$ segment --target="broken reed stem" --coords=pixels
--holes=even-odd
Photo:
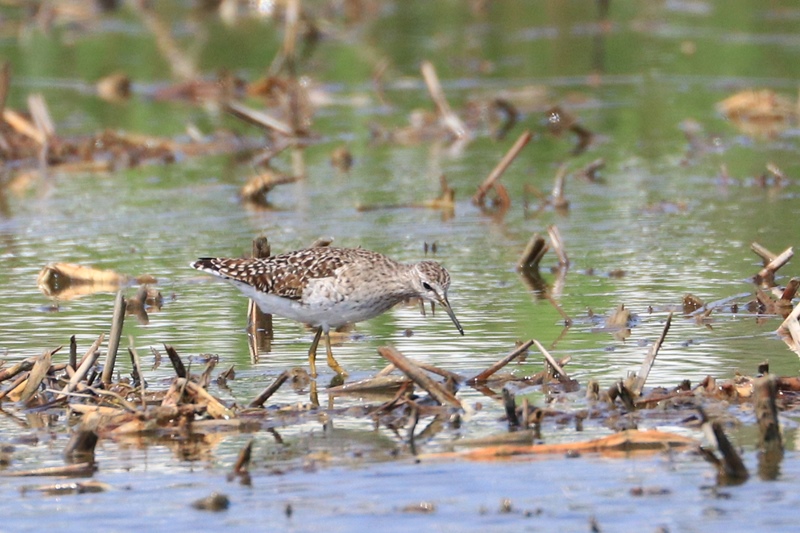
[[[598,181],[597,172],[602,169],[605,165],[605,161],[603,158],[599,158],[591,162],[586,165],[575,174],[579,178],[585,179],[591,182],[595,182]]]
[[[31,357],[14,364],[11,367],[0,369],[0,382],[7,380],[22,372],[30,371],[37,359],[37,357]]]
[[[793,256],[793,248],[789,247],[773,259],[761,269],[754,279],[755,283],[760,283],[774,275],[774,273],[788,262]]]
[[[783,300],[787,302],[791,302],[800,287],[800,278],[794,277],[790,279],[781,295],[780,300]]]
[[[420,432],[415,434],[415,438],[419,440],[427,441],[431,439],[444,429],[444,423],[449,417],[444,413],[439,412],[439,413],[435,415],[425,428]],[[414,407],[418,407],[418,404],[413,403]]]
[[[440,376],[446,379],[451,379],[457,383],[462,383],[465,381],[464,377],[458,374],[435,366],[431,364],[425,362],[413,361],[414,364],[418,366],[422,369],[426,371]]]
[[[526,377],[526,381],[532,384],[544,384],[552,376],[553,372],[546,368],[545,369],[527,378]],[[571,360],[571,356],[568,355],[563,358],[557,362],[559,368],[563,369]]]
[[[670,312],[659,339],[651,346],[646,357],[643,362],[640,371],[632,388],[632,393],[636,396],[640,396],[651,369],[655,361],[658,352],[670,328],[673,314]]]
[[[778,256],[755,241],[751,245],[751,250],[755,253],[760,257],[761,257],[765,265],[774,260]]]
[[[171,26],[161,19],[155,9],[155,3],[136,1],[131,4],[136,13],[142,20],[148,31],[153,34],[159,52],[176,77],[185,81],[197,79],[198,75],[195,61],[182,50],[171,31]]]
[[[297,62],[296,47],[300,14],[300,0],[287,0],[284,13],[285,23],[285,29],[283,47],[284,65],[286,69],[288,81],[289,113],[293,135],[297,136],[303,130],[300,106],[300,90],[297,72]],[[303,175],[295,173],[295,177]]]
[[[431,378],[421,369],[409,360],[400,352],[393,347],[389,346],[383,346],[378,349],[379,354],[393,364],[404,373],[418,385],[425,390],[438,402],[443,405],[447,404],[459,408],[463,408],[462,404],[457,398],[438,383]]]
[[[20,397],[20,402],[24,404],[35,394],[47,374],[50,370],[52,361],[52,354],[59,350],[61,346],[52,351],[46,351],[38,357],[28,375],[26,384]]]
[[[20,472],[13,472],[3,473],[4,477],[23,477],[46,476],[83,477],[91,477],[97,469],[95,462],[84,462],[65,466],[45,467],[31,470],[27,470]]]
[[[83,421],[71,436],[66,446],[63,454],[67,462],[94,462],[96,445],[99,439],[95,429],[87,426],[85,417]]]
[[[730,482],[736,482],[746,480],[749,476],[748,471],[741,457],[736,449],[728,439],[724,431],[720,422],[716,421],[711,422],[712,431],[717,442],[717,447],[723,458],[720,466],[718,466],[720,475]]]
[[[417,456],[417,453],[415,441],[415,429],[419,421],[419,407],[415,403],[411,402],[410,404],[411,410],[410,418],[410,422],[408,430],[408,436],[409,450],[412,456]]]
[[[250,334],[255,338],[260,338],[256,336],[261,332],[265,335],[271,337],[273,332],[272,325],[272,315],[263,312],[253,300],[249,298],[248,303],[248,311]],[[253,240],[252,245],[252,258],[266,258],[271,256],[271,247],[266,236],[260,236]]]
[[[555,208],[568,208],[570,202],[565,199],[565,182],[567,174],[567,163],[562,163],[559,167],[556,174],[550,200],[552,204]]]
[[[800,316],[800,302],[793,309],[776,331],[779,336],[789,347],[791,349],[800,355],[800,324],[798,321],[798,316]]]
[[[447,128],[451,131],[456,138],[461,139],[467,137],[467,128],[458,116],[451,109],[440,83],[434,65],[428,60],[422,62],[421,67],[421,72],[432,99],[442,120]]]
[[[191,398],[191,402],[204,404],[206,413],[213,418],[218,419],[230,419],[235,417],[234,413],[217,399],[196,383],[186,378],[175,378],[174,385],[177,390],[181,391],[177,398],[183,398],[185,394]]]
[[[569,379],[568,375],[566,373],[561,367],[558,363],[539,341],[534,339],[533,342],[543,355],[548,364],[559,379],[561,381],[565,381]]]
[[[47,138],[42,132],[38,130],[36,126],[21,114],[11,109],[4,109],[2,115],[3,120],[7,123],[17,132],[32,139],[40,145],[44,146],[47,142]]]
[[[782,451],[783,446],[776,402],[778,392],[776,379],[772,376],[757,379],[754,387],[755,397],[755,410],[760,432],[760,444],[762,451],[767,452]]]
[[[540,261],[549,248],[544,238],[537,233],[534,233],[528,242],[517,264],[517,271],[520,271],[528,269],[533,270],[538,270]]]
[[[186,368],[176,350],[170,345],[164,344],[165,351],[166,351],[172,364],[177,376],[180,378],[187,378],[187,373]]]
[[[628,412],[633,412],[637,410],[637,408],[634,397],[630,390],[625,384],[623,380],[619,380],[609,391],[609,398],[613,400],[618,397],[621,401]]]
[[[237,475],[247,473],[249,468],[249,465],[251,460],[253,444],[254,443],[253,439],[250,439],[247,444],[243,447],[238,456],[233,468],[233,473]]]
[[[264,112],[253,109],[243,104],[232,101],[225,102],[225,109],[231,114],[244,121],[261,127],[265,129],[270,129],[288,137],[292,137],[293,133],[291,126],[280,120],[275,118]]]
[[[85,378],[89,371],[96,362],[100,355],[99,347],[105,337],[102,333],[85,354],[79,366],[76,370],[63,390],[64,393],[70,393],[74,390],[79,382]],[[63,393],[60,397],[64,397]]]
[[[459,374],[440,368],[428,363],[409,359],[413,364],[426,371],[440,376],[446,379],[450,379],[457,383],[461,383],[465,382],[465,378]],[[379,371],[374,377],[383,377],[387,376],[397,368],[391,363]]]
[[[473,204],[480,206],[484,204],[485,197],[488,192],[507,169],[514,160],[525,145],[531,140],[532,136],[530,130],[526,130],[517,140],[500,161],[480,186],[472,199]]]
[[[55,127],[47,105],[45,99],[41,93],[28,94],[28,105],[30,113],[38,130],[48,139],[55,135]]]
[[[6,390],[0,391],[0,400],[4,399],[7,395],[13,391],[19,386],[26,380],[28,379],[28,373],[22,374],[21,372],[13,382],[10,385]]]
[[[78,369],[83,365],[87,358],[92,357],[102,343],[105,339],[105,335],[101,334],[84,354],[81,358],[78,364]],[[77,367],[73,370],[77,371]]]
[[[559,266],[568,267],[570,263],[563,242],[563,240],[556,225],[549,225],[547,228],[548,235],[553,249],[557,256],[559,261]]]
[[[268,386],[261,394],[248,404],[248,408],[256,408],[263,407],[264,402],[274,394],[287,380],[289,376],[289,371],[283,371],[276,379],[273,383]]]
[[[509,428],[509,431],[515,431],[520,428],[521,425],[516,410],[515,394],[505,387],[502,390],[502,394],[503,404],[507,419]]]
[[[69,365],[74,371],[77,367],[77,347],[76,336],[72,335],[70,338],[69,364]]]
[[[134,383],[137,383],[140,390],[140,397],[143,411],[147,411],[146,399],[144,394],[146,386],[141,367],[141,361],[138,352],[135,348],[133,337],[132,334],[129,338],[129,344],[128,351],[132,361],[134,378]]]
[[[789,314],[778,329],[786,329],[790,327],[789,325],[792,321],[797,322],[798,318],[800,315],[800,303],[798,303],[793,309],[791,313]]]
[[[513,360],[526,352],[534,342],[533,340],[529,340],[522,344],[506,356],[501,359],[487,369],[472,378],[467,380],[468,384],[472,385],[486,382],[490,377]]]
[[[115,362],[121,337],[126,307],[127,304],[121,289],[116,295],[111,328],[106,359],[102,375],[102,383],[107,386],[111,384],[112,380]]]
[[[216,360],[213,358],[209,358],[206,363],[205,369],[204,370],[197,382],[202,388],[207,388],[210,383],[211,379],[211,373],[216,365]]]

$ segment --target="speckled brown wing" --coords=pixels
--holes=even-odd
[[[281,255],[260,259],[200,258],[191,265],[195,268],[225,279],[245,283],[252,286],[261,292],[295,300],[301,300],[309,280],[334,276],[337,269],[341,267],[354,250],[331,248],[312,248]]]

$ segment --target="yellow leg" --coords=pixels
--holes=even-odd
[[[308,354],[309,361],[310,373],[311,377],[316,377],[317,375],[315,362],[316,358],[316,352],[318,345],[322,332],[322,327],[319,327],[317,330]]]
[[[347,376],[347,372],[341,367],[334,357],[332,351],[331,347],[330,336],[328,332],[326,332],[325,335],[326,344],[327,360],[329,367],[333,369],[338,374],[342,376]]]

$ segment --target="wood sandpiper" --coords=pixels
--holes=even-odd
[[[411,298],[420,298],[442,305],[460,333],[465,334],[446,297],[451,275],[439,263],[429,260],[406,264],[395,261],[379,253],[358,248],[313,247],[271,257],[255,259],[201,258],[191,264],[193,268],[212,274],[231,283],[256,302],[263,312],[287,318],[316,327],[316,333],[309,351],[309,364],[312,376],[316,376],[316,351],[321,335],[325,333],[325,339],[328,365],[341,376],[347,374],[333,357],[329,333],[330,329],[376,317],[401,302]]]

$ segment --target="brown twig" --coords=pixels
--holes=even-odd
[[[605,164],[605,160],[603,158],[599,158],[589,163],[575,173],[576,178],[584,179],[590,182],[597,182],[601,181],[597,175],[598,171],[604,168]]]
[[[531,237],[526,246],[517,263],[517,271],[530,270],[538,270],[540,261],[549,248],[544,238],[537,233],[534,233]]]
[[[792,277],[784,289],[781,293],[780,300],[783,300],[785,302],[790,302],[795,296],[797,292],[800,287],[800,278]]]
[[[17,132],[32,139],[41,145],[45,145],[47,141],[46,135],[38,129],[35,125],[22,115],[16,111],[7,108],[3,110],[2,115],[3,120],[7,123]]]
[[[766,265],[759,272],[754,278],[754,282],[758,284],[762,284],[770,280],[774,277],[774,273],[788,262],[793,256],[793,248],[789,247],[773,259]]]
[[[71,335],[70,340],[69,364],[72,369],[75,370],[77,366],[77,346],[76,335]]]
[[[238,456],[233,468],[233,475],[240,475],[249,473],[249,467],[251,459],[254,440],[250,439],[247,444],[243,447]]]
[[[516,348],[510,353],[492,365],[487,369],[472,378],[468,379],[466,382],[471,385],[484,383],[494,374],[516,358],[524,354],[534,342],[533,340],[529,340]]]
[[[379,354],[393,364],[404,373],[418,385],[425,390],[438,402],[443,405],[447,404],[459,408],[463,408],[462,404],[457,398],[438,383],[428,376],[425,372],[412,362],[396,349],[390,346],[385,346],[378,349]]]
[[[553,372],[550,369],[546,368],[541,371],[529,377],[525,377],[525,383],[533,385],[543,384],[550,380]],[[561,369],[568,364],[571,360],[571,356],[568,355],[556,362],[559,368]]]
[[[766,265],[777,257],[777,255],[756,242],[751,242],[751,250],[755,253],[762,258],[764,265]]]
[[[504,408],[509,427],[509,431],[516,431],[521,425],[516,410],[516,402],[514,393],[507,388],[502,388],[502,395]]]
[[[48,139],[55,135],[55,127],[47,105],[43,95],[38,93],[28,95],[28,106],[36,128]]]
[[[243,104],[232,101],[227,101],[225,107],[226,110],[235,116],[245,121],[263,128],[273,130],[285,136],[293,136],[294,133],[291,126],[280,120],[275,118],[264,112],[253,109]]]
[[[456,138],[461,139],[465,138],[468,134],[468,130],[462,121],[451,109],[440,83],[434,65],[429,61],[423,61],[421,65],[421,71],[425,82],[427,86],[432,99],[443,122]]]
[[[170,30],[170,25],[160,18],[151,3],[143,0],[139,0],[131,3],[134,10],[141,18],[146,28],[153,34],[158,49],[175,75],[183,80],[191,80],[197,78],[197,69],[194,63],[180,47]]]
[[[747,469],[741,457],[734,446],[729,441],[721,425],[717,420],[711,423],[711,429],[717,442],[717,448],[722,456],[722,460],[718,459],[711,451],[701,448],[701,451],[706,459],[713,463],[717,468],[719,481],[726,484],[733,484],[740,483],[746,480],[749,476]]]
[[[47,467],[17,472],[10,472],[2,474],[8,477],[54,476],[77,477],[83,477],[90,476],[96,471],[97,467],[93,462],[84,462],[65,466]]]
[[[132,335],[129,339],[129,344],[128,351],[132,361],[134,378],[134,383],[137,384],[140,390],[140,397],[143,411],[147,411],[147,406],[144,392],[145,390],[145,381],[142,372],[140,358],[138,352],[135,348]]]
[[[37,359],[37,357],[30,357],[20,361],[9,367],[0,369],[0,382],[7,380],[17,375],[22,372],[27,372],[31,370]]]
[[[102,383],[107,386],[111,385],[116,358],[121,337],[126,307],[126,300],[121,289],[116,295],[107,353],[106,360],[102,375]]]
[[[533,342],[543,355],[548,365],[552,368],[554,373],[560,381],[568,381],[569,377],[560,365],[544,347],[539,341],[534,339]]]
[[[269,349],[269,343],[273,333],[272,315],[263,312],[253,300],[249,298],[248,303],[248,331],[251,344],[251,361],[257,362],[261,349]],[[266,236],[261,236],[253,240],[252,247],[252,258],[268,258],[271,254],[271,248]]]
[[[464,377],[458,374],[438,367],[429,363],[422,362],[409,359],[415,365],[428,372],[438,375],[447,379],[451,379],[457,383],[462,383],[466,380]],[[392,364],[389,364],[377,373],[376,377],[386,376],[397,368]]]
[[[489,190],[494,187],[495,183],[502,175],[514,160],[525,145],[531,140],[532,136],[530,130],[526,130],[517,140],[513,146],[508,151],[480,186],[472,199],[473,204],[481,206],[484,204],[485,197]]]
[[[559,266],[568,267],[570,263],[558,228],[554,225],[548,225],[547,230],[551,244],[559,260]]]
[[[100,355],[99,347],[105,337],[102,333],[92,345],[83,357],[79,366],[76,370],[63,390],[63,393],[68,393],[72,392],[80,381],[87,375],[89,370],[96,362]]]
[[[59,347],[51,351],[46,351],[38,357],[28,375],[27,381],[20,398],[20,402],[24,403],[34,395],[49,371],[51,367],[52,355],[62,347]]]
[[[276,379],[273,383],[272,383],[258,396],[248,404],[248,407],[253,408],[263,407],[264,402],[269,398],[286,382],[289,377],[289,371],[283,371]]]
[[[72,463],[77,462],[87,462],[92,463],[95,459],[95,448],[98,441],[98,436],[94,428],[90,427],[86,422],[86,418],[84,418],[80,426],[75,430],[67,444],[64,451],[64,456],[67,461]]]
[[[783,453],[783,447],[782,438],[778,416],[778,409],[776,403],[778,391],[777,382],[773,375],[757,379],[754,386],[755,400],[755,410],[760,432],[760,446],[763,453]]]
[[[671,311],[666,321],[665,325],[659,338],[650,348],[632,388],[632,393],[636,396],[640,396],[651,369],[655,361],[658,352],[671,326],[672,315]]]
[[[554,186],[550,196],[549,201],[556,209],[567,209],[569,206],[569,202],[565,197],[565,183],[567,175],[567,163],[562,163],[557,170],[554,182]]]
[[[14,381],[10,385],[7,389],[0,391],[0,400],[2,400],[14,391],[25,382],[28,378],[28,371],[23,371],[26,373],[20,373]]]
[[[288,103],[291,126],[295,136],[301,135],[304,131],[303,117],[301,111],[301,89],[298,77],[297,52],[297,38],[299,30],[300,14],[300,0],[287,0],[285,11],[285,29],[283,47],[284,66],[288,76]]]
[[[240,190],[239,195],[242,200],[251,204],[262,206],[270,206],[267,197],[268,193],[276,187],[281,185],[294,183],[301,179],[295,176],[279,175],[273,172],[267,171],[250,178]]]
[[[798,316],[800,316],[800,303],[798,303],[775,332],[780,336],[789,347],[799,355],[800,355],[800,324],[798,321]]]
[[[172,364],[177,376],[180,378],[187,378],[187,370],[180,357],[176,350],[170,345],[164,344],[165,351],[166,351]]]

